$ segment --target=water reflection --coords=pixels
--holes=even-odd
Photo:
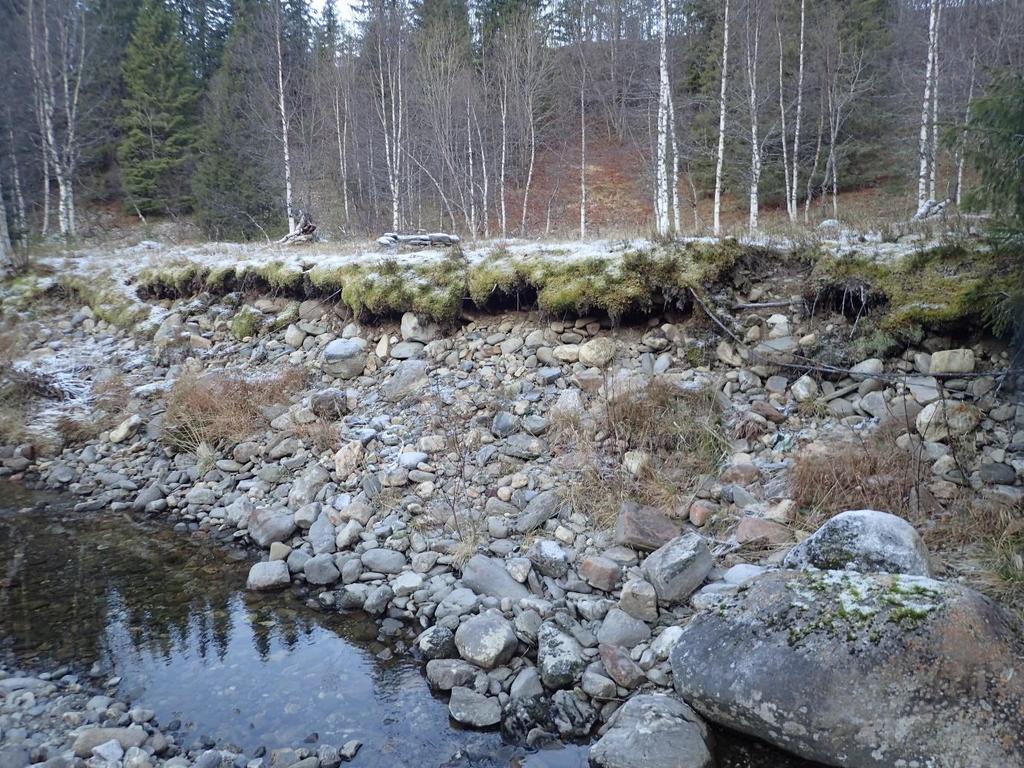
[[[360,764],[584,766],[586,749],[571,747],[528,755],[502,742],[497,733],[473,733],[450,728],[445,702],[432,696],[415,661],[401,654],[386,662],[377,657],[376,626],[364,619],[312,613],[288,595],[251,595],[243,590],[247,566],[204,539],[179,535],[160,525],[114,514],[72,515],[65,510],[34,508],[25,512],[0,511],[0,552],[7,554],[0,587],[0,642],[23,663],[70,663],[84,670],[98,662],[104,673],[121,677],[120,691],[155,709],[160,723],[182,720],[186,745],[204,736],[251,751],[258,746],[339,745],[354,737],[364,741]]]

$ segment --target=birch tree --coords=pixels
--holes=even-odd
[[[937,0],[934,39],[932,43],[932,75],[933,79],[931,91],[931,142],[928,198],[932,200],[938,199],[936,192],[939,140],[939,102],[938,91],[940,76],[939,51],[939,42],[941,25],[942,5],[941,0]]]
[[[750,126],[751,159],[749,189],[749,229],[756,232],[759,224],[759,185],[761,173],[761,148],[759,138],[759,127],[758,114],[759,108],[758,85],[759,44],[760,40],[760,10],[756,0],[747,0],[746,6],[745,43],[745,65]]]
[[[59,3],[55,13],[51,13],[50,0],[27,0],[27,10],[30,62],[34,90],[37,96],[42,133],[42,142],[48,166],[44,176],[52,169],[58,185],[58,220],[61,236],[66,242],[76,235],[76,218],[74,183],[80,149],[79,142],[80,96],[85,57],[85,26],[83,18],[84,9],[76,2]],[[56,17],[51,25],[51,15]]]
[[[289,233],[295,232],[296,220],[293,207],[293,190],[291,156],[290,157],[289,112],[286,103],[284,63],[282,48],[281,7],[280,0],[274,0],[274,41],[276,53],[276,68],[277,104],[280,122],[280,139],[282,152],[285,193],[285,205]]]
[[[725,0],[723,16],[723,37],[721,61],[721,79],[719,105],[718,145],[715,178],[715,185],[713,211],[713,232],[715,236],[719,236],[721,231],[720,221],[723,165],[724,161],[726,118],[726,101],[729,23],[729,0]]]
[[[669,232],[669,200],[667,171],[669,132],[669,100],[670,83],[669,78],[667,32],[668,21],[667,0],[660,0],[659,47],[659,82],[657,123],[656,180],[655,208],[657,233],[664,238]]]
[[[927,50],[924,83],[924,92],[919,133],[919,146],[918,151],[919,161],[917,201],[920,210],[929,200],[928,193],[929,171],[932,160],[929,151],[929,123],[932,107],[932,90],[934,86],[934,71],[937,34],[939,0],[929,0],[929,21]]]
[[[7,270],[11,265],[13,260],[12,257],[13,250],[9,232],[6,205],[4,198],[3,181],[0,176],[0,272]]]

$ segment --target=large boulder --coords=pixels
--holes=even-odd
[[[285,541],[293,534],[297,526],[292,512],[283,508],[271,508],[267,509],[253,509],[250,515],[248,525],[248,533],[255,543],[262,547],[269,547],[271,543]]]
[[[366,366],[367,356],[367,342],[363,339],[355,337],[348,339],[336,339],[327,344],[323,353],[323,370],[330,375],[343,379],[351,379],[360,375]]]
[[[282,560],[273,560],[253,564],[248,575],[246,588],[253,591],[264,591],[278,589],[286,587],[290,584],[290,573],[286,562]]]
[[[564,632],[552,622],[545,622],[540,626],[537,637],[538,645],[537,659],[540,677],[546,687],[553,689],[569,688],[578,681],[586,664],[580,644],[571,636]]]
[[[455,634],[455,643],[461,657],[473,664],[484,669],[492,669],[509,661],[517,648],[518,641],[512,626],[503,616],[497,613],[484,613],[469,619],[460,625]]]
[[[665,694],[645,694],[632,697],[613,715],[603,736],[589,751],[589,763],[595,768],[712,768],[714,761],[708,744],[709,734],[707,726],[691,708],[674,696]]]
[[[784,560],[785,567],[795,569],[810,567],[826,570],[853,570],[866,573],[884,572],[929,576],[931,571],[927,549],[914,527],[901,518],[888,513],[872,510],[853,510],[841,513],[830,519],[815,533],[793,548]]]
[[[918,414],[915,422],[919,435],[926,441],[938,442],[953,437],[958,437],[968,434],[977,427],[981,419],[981,413],[976,407],[968,403],[957,401],[939,400],[929,404]]]
[[[673,605],[686,599],[706,578],[713,564],[713,558],[703,537],[698,534],[690,532],[668,542],[650,554],[643,563],[642,570],[647,581],[654,587],[659,603],[666,605]]]
[[[750,734],[803,757],[834,766],[931,766],[935,768],[1024,765],[1024,634],[1016,621],[990,600],[958,584],[905,575],[864,575],[846,571],[813,572],[782,570],[763,575],[733,597],[724,598],[685,625],[670,655],[676,691],[703,716],[728,728]]]

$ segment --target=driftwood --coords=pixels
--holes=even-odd
[[[450,247],[460,242],[458,235],[442,233],[424,233],[404,235],[391,232],[387,232],[377,239],[378,244],[392,249],[399,244],[419,248],[439,246]]]
[[[278,244],[291,245],[309,243],[314,242],[316,227],[308,214],[304,212],[300,212],[299,219],[294,230],[277,241]]]

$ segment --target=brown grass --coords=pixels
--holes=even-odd
[[[211,447],[223,442],[238,441],[248,438],[266,423],[262,411],[265,406],[287,402],[290,395],[300,390],[306,383],[306,373],[300,368],[289,368],[276,375],[262,378],[244,378],[222,371],[200,374],[186,373],[178,379],[169,394],[165,413],[164,438],[167,443],[182,450],[197,452],[201,446]]]
[[[834,515],[852,509],[872,509],[889,512],[915,522],[919,515],[911,506],[912,492],[925,477],[926,466],[909,452],[896,444],[896,430],[882,429],[865,436],[857,435],[849,442],[831,444],[818,450],[805,451],[797,457],[790,478],[791,494],[799,509],[799,525],[809,530],[815,530]]]
[[[340,443],[340,433],[338,425],[325,419],[318,419],[314,421],[299,425],[293,430],[296,436],[319,453],[336,450]]]
[[[728,441],[723,431],[720,408],[711,387],[695,390],[682,389],[670,379],[656,376],[641,388],[625,388],[604,396],[597,428],[605,436],[600,441],[587,427],[584,420],[564,417],[556,426],[556,436],[572,463],[565,492],[570,508],[587,516],[599,527],[611,527],[622,501],[631,500],[657,507],[670,514],[681,511],[702,475],[714,475],[728,449]],[[623,457],[629,451],[644,451],[651,457],[648,469],[636,478],[623,467]]]

